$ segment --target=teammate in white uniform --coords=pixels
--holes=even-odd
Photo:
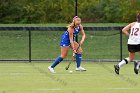
[[[128,62],[133,61],[135,57],[135,53],[138,52],[140,53],[140,13],[138,13],[137,17],[137,21],[135,22],[133,22],[128,25],[122,29],[122,32],[127,36],[129,36],[128,42],[128,46],[129,56],[121,61],[119,64],[115,65],[114,66],[116,74],[119,74],[119,71],[122,66],[126,64],[128,64]],[[136,61],[134,61],[134,70],[135,74],[138,74],[140,63],[140,62]],[[130,34],[129,32],[130,29]]]

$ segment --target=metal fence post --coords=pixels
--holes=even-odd
[[[29,36],[29,62],[31,62],[31,54],[32,56],[31,51],[31,30],[30,29],[28,30]]]
[[[120,28],[120,60],[122,60],[122,30]]]
[[[79,15],[78,14],[78,0],[75,0],[75,16]],[[76,42],[78,42],[78,36],[77,34],[75,38]]]

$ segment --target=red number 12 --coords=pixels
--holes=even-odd
[[[131,35],[134,36],[132,35],[136,36],[139,34],[137,34],[139,30],[139,28],[133,28],[132,31]]]

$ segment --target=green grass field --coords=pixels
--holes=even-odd
[[[135,75],[133,71],[133,64],[129,64],[123,67],[125,68],[121,69],[120,75],[115,75],[113,65],[116,63],[98,63],[94,62],[90,63],[86,62],[83,62],[83,67],[84,67],[88,70],[85,72],[76,72],[75,69],[75,64],[73,63],[70,68],[71,69],[68,69],[73,71],[73,73],[70,73],[64,69],[67,64],[66,62],[63,62],[57,66],[55,70],[58,72],[55,74],[50,74],[47,68],[51,63],[0,63],[0,93],[138,93],[140,90],[140,85],[139,75]]]

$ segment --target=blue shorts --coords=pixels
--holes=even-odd
[[[70,45],[70,41],[66,41],[62,40],[60,42],[60,46],[63,47],[69,47]]]
[[[69,47],[70,45],[69,32],[67,30],[62,36],[60,42],[60,46],[63,47]]]

